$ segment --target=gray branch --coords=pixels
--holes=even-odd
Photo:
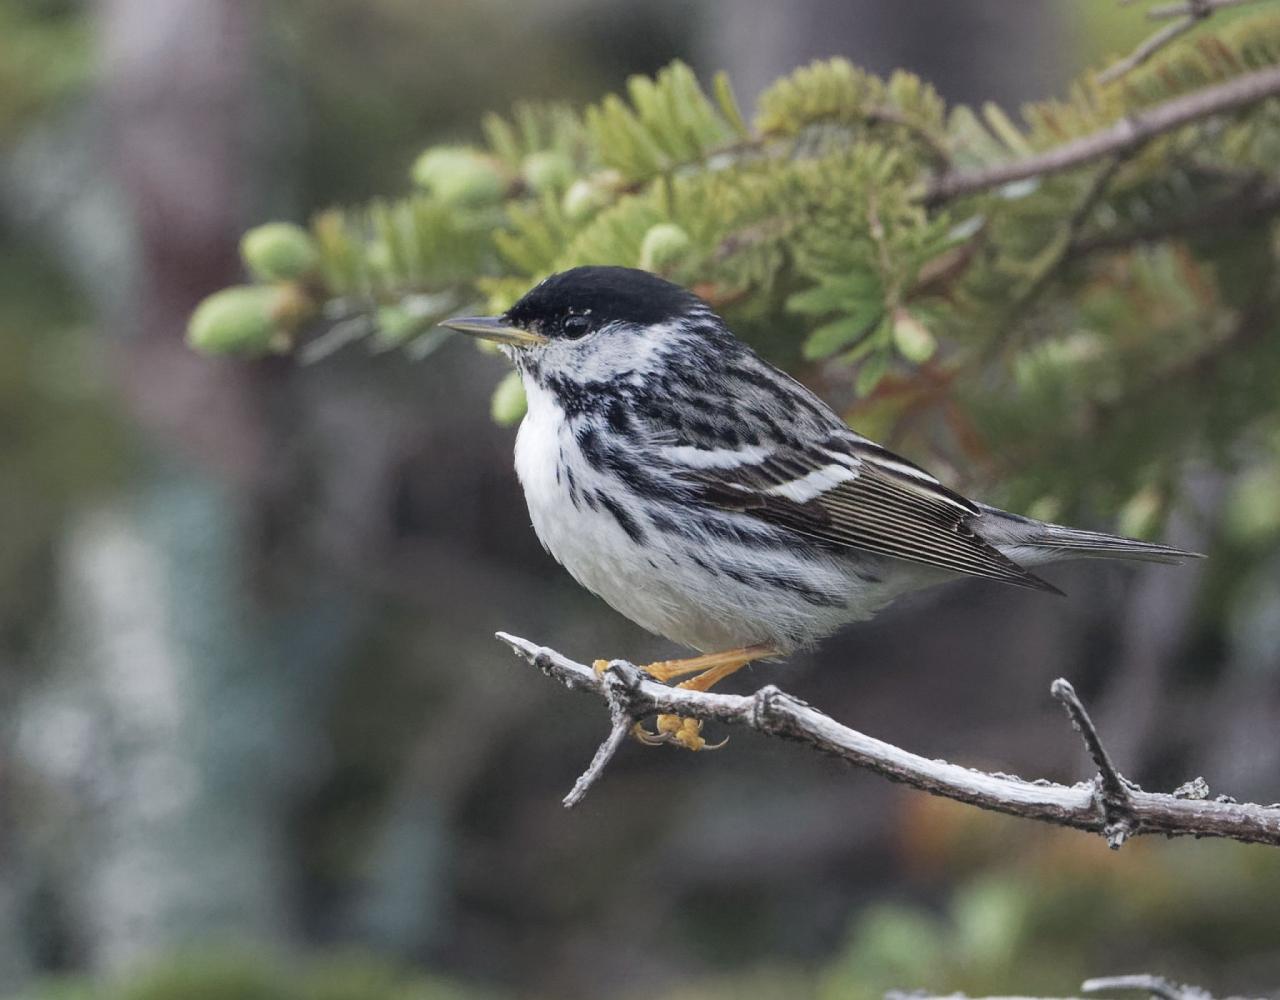
[[[1185,16],[1196,16],[1204,18],[1219,9],[1254,3],[1260,0],[1186,0],[1186,2],[1179,2],[1153,7],[1146,12],[1146,17],[1150,20],[1160,20]]]
[[[604,675],[553,650],[503,632],[496,635],[528,662],[572,690],[587,691],[604,699],[610,708],[611,733],[564,802],[568,808],[578,803],[603,773],[632,724],[651,714],[669,714],[744,727],[762,734],[804,744],[911,787],[985,809],[1101,834],[1116,849],[1129,837],[1147,834],[1219,837],[1280,847],[1280,804],[1239,803],[1223,795],[1211,799],[1201,778],[1171,794],[1147,792],[1126,780],[1115,767],[1072,687],[1064,680],[1055,681],[1052,690],[1083,737],[1100,773],[1091,781],[1068,786],[1044,780],[1030,781],[1006,774],[990,773],[920,756],[841,725],[805,703],[771,685],[745,696],[682,689],[655,682],[627,661],[613,660]]]
[[[1137,992],[1166,1000],[1213,1000],[1212,995],[1200,987],[1176,983],[1163,977],[1149,974],[1137,974],[1094,978],[1084,981],[1080,990],[1087,995],[1114,992]]]
[[[1071,684],[1060,677],[1051,684],[1051,694],[1062,703],[1074,728],[1081,736],[1089,753],[1097,768],[1096,797],[1098,806],[1106,821],[1103,833],[1112,849],[1118,849],[1133,831],[1133,800],[1130,785],[1120,774],[1102,742],[1090,717]]]
[[[1239,76],[1220,84],[1195,91],[1153,106],[1094,133],[1052,148],[1040,154],[982,169],[946,173],[937,179],[925,194],[926,202],[933,204],[1003,186],[1010,183],[1071,169],[1096,160],[1130,151],[1158,136],[1199,120],[1237,110],[1280,94],[1280,67],[1272,67]]]
[[[1181,2],[1154,7],[1147,11],[1147,17],[1152,20],[1177,18],[1144,40],[1132,53],[1097,74],[1097,82],[1105,84],[1115,81],[1144,63],[1170,42],[1191,30],[1219,9],[1257,2],[1259,0],[1187,0]]]
[[[1135,974],[1107,977],[1091,978],[1081,985],[1082,998],[1059,998],[1059,1000],[1082,1000],[1086,997],[1096,998],[1099,993],[1139,993],[1158,1000],[1214,1000],[1212,994],[1197,986],[1179,984],[1163,977],[1149,974]],[[885,994],[885,1000],[1052,1000],[1052,998],[1034,998],[1009,996],[972,998],[962,993],[955,993],[944,996],[931,994],[925,991],[892,990]],[[1243,1000],[1243,998],[1225,998],[1225,1000]]]
[[[1148,37],[1127,56],[1098,73],[1096,78],[1098,83],[1107,84],[1120,78],[1147,61],[1162,48],[1177,38],[1193,29],[1206,16],[1189,10],[1185,16],[1168,24]]]

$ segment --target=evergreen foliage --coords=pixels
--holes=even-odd
[[[1071,170],[943,200],[930,192],[939,176],[1017,161],[1098,131],[1154,105],[1280,62],[1280,16],[1273,7],[1194,33],[1109,85],[1086,73],[1063,98],[1029,105],[1016,120],[994,106],[948,108],[931,86],[905,71],[882,80],[839,59],[816,62],[778,81],[762,95],[749,125],[723,75],[705,87],[679,62],[579,112],[561,105],[517,107],[509,117],[488,116],[479,147],[429,149],[414,167],[416,193],[317,215],[310,228],[320,266],[313,275],[292,282],[316,307],[295,340],[341,325],[343,342],[367,331],[383,344],[409,344],[424,353],[441,341],[435,322],[462,310],[501,311],[545,275],[585,262],[644,266],[691,286],[720,309],[738,332],[779,363],[823,375],[827,397],[847,401],[852,423],[948,473],[966,469],[986,497],[1064,517],[1071,507],[1126,512],[1129,531],[1153,530],[1189,462],[1230,463],[1249,445],[1274,455],[1280,421],[1273,385],[1280,384],[1280,175],[1280,99],[1262,100],[1229,115],[1211,116]],[[509,419],[521,411],[509,379],[494,410]]]

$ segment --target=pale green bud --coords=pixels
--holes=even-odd
[[[499,383],[495,389],[491,399],[491,417],[497,424],[504,426],[510,426],[520,421],[526,413],[527,402],[521,378],[517,371],[510,371]]]
[[[443,202],[464,207],[481,207],[501,201],[508,187],[507,180],[494,159],[464,147],[437,147],[428,150],[419,156],[412,168],[412,177],[415,183],[429,191]]]
[[[583,222],[600,210],[613,202],[621,181],[621,176],[612,170],[599,172],[587,178],[582,178],[569,185],[561,201],[561,208],[567,218],[574,222]]]
[[[663,274],[667,273],[688,259],[692,246],[691,238],[684,229],[673,223],[659,223],[649,228],[642,240],[639,261],[640,268],[654,273]]]
[[[388,305],[377,308],[377,322],[382,340],[389,344],[400,344],[417,335],[424,327],[426,321],[421,317],[413,315],[399,305]]]
[[[899,309],[894,312],[892,331],[894,344],[901,356],[912,363],[919,364],[929,360],[937,350],[936,339],[926,326],[907,309]]]
[[[564,154],[553,151],[544,151],[530,154],[524,160],[521,166],[521,175],[526,185],[533,191],[539,193],[564,190],[573,180],[574,169],[571,160]]]
[[[279,281],[303,279],[315,271],[319,263],[319,252],[310,234],[300,226],[285,222],[272,222],[253,228],[244,235],[240,244],[241,255],[250,273],[261,281]]]
[[[276,285],[234,286],[215,292],[198,305],[188,322],[187,341],[192,348],[205,354],[236,354],[254,356],[285,349],[289,346],[289,335],[313,309],[311,302],[296,285]]]

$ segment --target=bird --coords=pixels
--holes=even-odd
[[[1173,563],[1198,555],[1166,545],[1058,525],[998,509],[960,494],[921,467],[859,434],[812,391],[758,355],[696,294],[649,271],[615,266],[578,266],[541,280],[502,315],[453,317],[442,326],[498,344],[519,373],[528,403],[515,442],[515,468],[537,538],[575,580],[639,626],[699,654],[642,667],[654,679],[704,691],[751,662],[782,658],[809,647],[847,624],[870,618],[899,596],[956,578],[980,577],[1031,590],[1062,593],[1031,568],[1070,557],[1103,557]],[[708,750],[699,720],[663,715],[652,732],[637,724],[633,732],[642,742]]]

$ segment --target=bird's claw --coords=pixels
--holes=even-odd
[[[646,746],[661,746],[673,741],[669,734],[661,732],[649,732],[642,723],[636,722],[630,730],[632,737],[638,742]]]
[[[728,742],[728,738],[711,745],[701,736],[702,720],[667,714],[663,714],[656,717],[656,732],[649,732],[638,722],[632,729],[633,737],[648,747],[669,744],[678,745],[691,751],[714,750],[720,749]]]
[[[638,721],[631,729],[631,737],[646,746],[677,745],[691,751],[714,750],[720,749],[728,743],[728,737],[715,744],[709,744],[701,735],[702,721],[663,713],[656,718],[656,731],[649,731]],[[612,661],[604,659],[595,659],[591,665],[598,677],[603,677]]]

